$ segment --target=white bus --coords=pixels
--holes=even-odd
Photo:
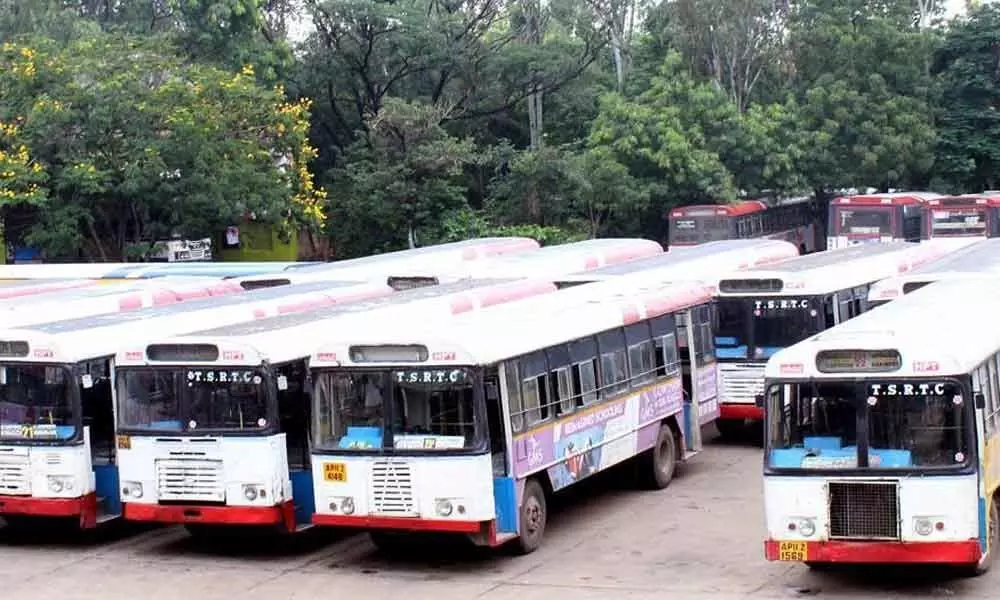
[[[527,252],[515,245],[515,251],[485,256],[469,253],[468,249],[443,256],[417,255],[382,265],[374,271],[361,258],[357,261],[345,261],[327,266],[305,268],[270,279],[265,277],[245,278],[250,286],[270,285],[274,282],[358,279],[361,275],[382,277],[391,276],[407,276],[444,282],[463,279],[502,278],[550,278],[664,253],[662,246],[654,241],[628,238],[605,238],[555,245]]]
[[[311,405],[307,363],[311,348],[342,330],[375,329],[416,320],[437,321],[491,306],[556,291],[555,285],[549,282],[481,280],[457,282],[399,292],[391,296],[254,322],[237,324],[126,347],[116,356],[118,412],[119,462],[124,513],[127,520],[184,524],[193,533],[211,533],[216,526],[269,526],[292,533],[310,527],[314,510],[309,437]]]
[[[918,267],[907,273],[879,281],[873,284],[869,291],[868,300],[871,307],[882,305],[931,283],[946,279],[974,278],[1000,275],[1000,239],[991,238],[960,249],[937,260]]]
[[[282,273],[251,275],[239,279],[246,289],[315,281],[365,279],[380,279],[392,276],[427,276],[432,277],[447,273],[468,263],[507,255],[524,253],[533,254],[539,250],[539,243],[531,238],[515,237],[498,237],[494,238],[479,238],[326,263],[306,265],[290,269]]]
[[[863,243],[905,241],[918,242],[921,238],[922,222],[926,203],[934,199],[941,199],[943,195],[931,192],[893,192],[888,193],[862,194],[835,198],[830,202],[827,229],[827,250],[836,249]]]
[[[720,416],[716,424],[721,436],[732,436],[741,432],[746,421],[759,421],[762,417],[761,409],[755,405],[754,398],[762,391],[764,366],[768,358],[779,350],[867,311],[868,288],[876,281],[903,273],[943,256],[947,249],[932,240],[924,243],[894,242],[862,245],[817,253],[786,261],[775,266],[748,270],[720,279],[717,285],[715,343],[721,400]]]
[[[1000,550],[1000,519],[997,494],[1000,473],[1000,324],[987,316],[995,312],[1000,283],[995,279],[938,282],[775,354],[766,365],[766,396],[761,398],[766,418],[764,497],[766,520],[765,558],[808,563],[940,563],[959,565],[971,575],[987,570]]]
[[[685,402],[681,381],[677,323],[693,311],[710,309],[711,292],[699,284],[662,284],[622,291],[621,280],[579,286],[455,319],[430,323],[388,323],[351,336],[332,334],[330,342],[316,349],[310,359],[313,375],[313,470],[317,525],[369,529],[376,544],[393,546],[401,533],[417,531],[467,534],[477,544],[495,546],[512,541],[524,553],[540,546],[547,519],[547,496],[594,473],[635,457],[641,481],[657,489],[669,485],[679,459],[700,448],[698,398]],[[688,347],[695,347],[692,330],[687,329]]]
[[[329,303],[357,300],[393,293],[386,284],[356,284],[321,282],[213,297],[153,308],[38,324],[25,327],[0,330],[0,514],[9,524],[35,516],[65,517],[77,520],[81,527],[89,527],[121,515],[115,450],[113,402],[114,356],[120,347],[151,337],[163,337],[310,308],[323,297]]]

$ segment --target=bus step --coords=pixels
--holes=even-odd
[[[697,451],[685,450],[683,455],[682,460],[686,461],[700,453]]]
[[[313,528],[315,526],[311,523],[305,523],[301,524],[297,524],[294,533],[299,533],[306,530]]]
[[[118,514],[112,514],[102,513],[97,515],[96,523],[100,525],[113,520],[117,519],[122,515]]]

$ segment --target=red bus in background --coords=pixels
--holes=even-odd
[[[830,202],[827,241],[827,249],[840,248],[861,243],[901,241],[919,242],[921,238],[923,211],[926,202],[944,197],[939,194],[928,192],[897,192],[891,193],[856,195],[836,198]]]
[[[817,225],[811,197],[790,198],[741,201],[733,204],[683,206],[672,209],[668,215],[669,237],[668,244],[670,249],[688,247],[712,241],[755,238],[785,240],[794,243],[803,254],[817,250]]]
[[[980,194],[970,194],[955,196],[949,196],[928,200],[924,207],[924,215],[922,233],[922,239],[929,239],[945,237],[997,237],[1000,232],[1000,191],[991,191]]]

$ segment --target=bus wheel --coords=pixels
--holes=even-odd
[[[547,521],[547,504],[544,490],[537,479],[531,478],[526,483],[522,504],[520,510],[520,518],[516,548],[518,554],[528,554],[536,550],[541,544]]]
[[[676,439],[670,426],[666,424],[661,424],[658,433],[657,439],[654,447],[643,456],[639,465],[641,481],[644,487],[651,489],[664,489],[669,485],[675,474],[678,457]]]
[[[988,545],[987,554],[977,564],[971,565],[965,570],[968,576],[977,576],[982,575],[989,571],[993,563],[998,552],[1000,552],[1000,525],[998,522],[1000,515],[995,498],[990,500],[989,511],[988,538]]]

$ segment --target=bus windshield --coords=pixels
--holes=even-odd
[[[66,367],[7,363],[0,366],[0,441],[33,439],[42,440],[67,440],[75,437],[77,429],[71,385],[72,371]]]
[[[724,215],[715,216],[712,210],[713,216],[693,216],[671,217],[669,244],[696,244],[714,241],[726,240],[730,238],[729,219]]]
[[[987,212],[986,208],[971,206],[960,207],[954,206],[946,208],[932,209],[930,214],[931,237],[987,235]]]
[[[842,235],[876,236],[887,236],[892,235],[891,218],[891,208],[885,207],[837,207],[835,221],[838,233]]]
[[[716,342],[718,358],[743,358],[766,359],[782,348],[790,346],[822,330],[822,317],[816,307],[821,306],[819,299],[812,297],[758,297],[754,298],[720,298],[717,303],[718,324]]]
[[[119,428],[139,433],[143,431],[214,431],[221,432],[256,431],[267,429],[270,422],[267,379],[259,370],[234,367],[180,367],[176,368],[132,369],[119,371],[118,380],[118,416]]]
[[[915,381],[831,382],[775,385],[770,388],[766,410],[768,425],[768,463],[772,468],[795,469],[853,469],[859,466],[859,440],[868,439],[868,468],[899,469],[947,468],[965,465],[969,457],[969,437],[966,433],[967,404],[956,382]]]
[[[343,450],[443,451],[472,449],[477,444],[480,429],[473,373],[466,369],[395,369],[383,371],[346,372],[342,371],[320,372],[315,378],[315,439],[321,447]]]

